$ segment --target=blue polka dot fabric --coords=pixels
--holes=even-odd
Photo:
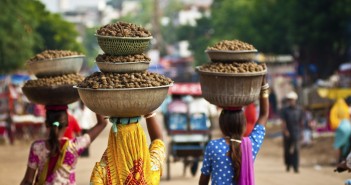
[[[207,176],[211,175],[212,185],[235,185],[235,182],[233,182],[234,172],[235,174],[232,164],[231,157],[226,155],[229,151],[229,145],[226,143],[224,137],[216,140],[211,140],[206,147],[205,153],[204,155],[203,166],[201,170],[202,174],[207,175]],[[253,160],[255,160],[257,154],[261,146],[264,139],[265,133],[265,127],[257,123],[249,137],[251,141],[252,145],[252,152]]]

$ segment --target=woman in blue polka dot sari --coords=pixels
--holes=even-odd
[[[212,185],[254,185],[254,174],[253,163],[263,141],[265,133],[265,127],[268,117],[269,106],[268,99],[268,92],[269,87],[264,77],[262,84],[260,99],[260,113],[256,124],[251,134],[247,137],[242,137],[245,131],[246,119],[242,109],[239,107],[223,108],[219,118],[219,122],[223,137],[209,142],[206,148],[204,156],[203,166],[201,170],[202,173],[199,181],[199,185],[208,185],[211,178]]]

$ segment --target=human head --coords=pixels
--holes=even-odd
[[[225,137],[229,137],[230,139],[241,140],[242,140],[243,135],[246,128],[246,118],[242,109],[234,110],[229,110],[223,109],[220,115],[219,120],[220,129]],[[238,182],[240,177],[241,163],[241,152],[240,143],[231,141],[229,140],[230,141],[230,145],[229,156],[231,157],[235,174],[233,181]]]
[[[289,106],[295,106],[296,104],[297,98],[298,100],[298,95],[293,91],[292,91],[288,93],[285,98],[286,98]]]
[[[239,137],[237,138],[232,138],[235,139],[241,139],[242,136],[246,128],[246,118],[244,114],[243,110],[229,110],[223,109],[220,115],[219,120],[220,128],[223,134],[223,135],[231,137],[234,136]]]
[[[46,106],[46,126],[49,130],[49,136],[48,141],[50,148],[50,155],[53,156],[58,153],[60,152],[59,135],[59,133],[66,129],[67,125],[68,125],[68,121],[67,106]]]

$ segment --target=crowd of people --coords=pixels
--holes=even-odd
[[[27,169],[21,184],[53,184],[57,183],[66,184],[75,184],[75,167],[80,156],[89,156],[89,146],[106,126],[109,121],[114,125],[111,129],[107,148],[100,160],[93,169],[91,179],[91,184],[159,184],[166,149],[163,140],[162,131],[153,112],[144,116],[152,143],[149,147],[146,142],[146,137],[139,124],[143,117],[123,118],[110,117],[107,121],[103,116],[95,114],[80,101],[69,106],[59,106],[33,107],[28,109],[39,114],[45,108],[45,125],[47,129],[47,138],[34,141],[30,148]],[[189,116],[200,113],[206,116],[206,128],[211,129],[214,119],[218,117],[219,128],[223,137],[219,139],[209,141],[204,152],[203,162],[199,184],[217,184],[252,184],[254,180],[253,163],[264,139],[265,133],[265,126],[269,117],[269,113],[275,108],[269,105],[272,99],[267,88],[262,88],[258,106],[254,103],[244,107],[217,107],[208,103],[205,99],[198,95],[191,96],[171,95],[160,108],[164,116],[165,128],[184,128],[183,122],[188,120],[177,119],[175,123],[170,123],[172,113],[183,114]],[[288,173],[292,168],[295,173],[299,173],[299,155],[300,147],[312,145],[313,117],[311,112],[299,106],[297,102],[299,96],[294,92],[290,92],[285,97],[281,110],[275,112],[281,118],[284,160]],[[335,130],[335,141],[333,146],[337,151],[337,162],[336,171],[341,172],[351,169],[351,156],[350,152],[351,144],[351,127],[349,110],[345,108],[345,100],[338,100],[330,112],[330,127]],[[197,159],[193,166],[198,166],[199,159]],[[11,119],[11,113],[9,112],[7,118]]]

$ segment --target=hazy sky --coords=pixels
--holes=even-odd
[[[83,1],[75,0],[41,0],[42,3],[45,4],[47,9],[52,12],[58,12],[59,10],[60,4],[64,11],[69,11],[74,10],[78,7],[91,7],[104,8],[105,4],[106,4],[106,0],[81,0]]]

